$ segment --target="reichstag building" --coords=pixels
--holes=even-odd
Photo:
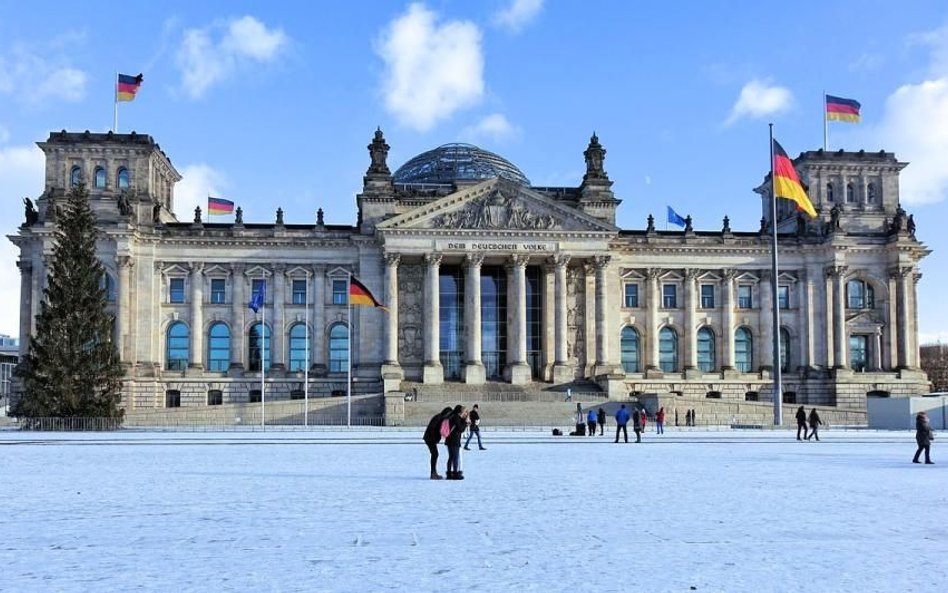
[[[107,298],[117,321],[115,339],[127,373],[124,401],[127,410],[253,402],[260,398],[261,369],[265,369],[267,400],[340,394],[351,364],[355,393],[394,393],[452,388],[451,384],[543,390],[576,383],[594,384],[614,400],[635,393],[657,393],[736,401],[772,401],[772,307],[780,308],[779,340],[786,402],[865,410],[867,395],[900,396],[928,392],[928,378],[919,368],[916,288],[920,261],[930,252],[915,238],[915,222],[899,204],[899,172],[907,165],[888,152],[805,151],[794,162],[820,217],[802,218],[785,199],[778,207],[780,264],[776,295],[771,288],[769,171],[759,186],[762,217],[760,229],[732,230],[726,217],[718,230],[658,230],[651,216],[637,230],[616,227],[617,198],[605,166],[606,151],[594,134],[583,152],[586,173],[576,187],[535,187],[521,170],[500,156],[468,144],[448,144],[416,156],[392,172],[387,161],[389,146],[379,129],[368,146],[368,163],[354,224],[326,224],[321,209],[308,224],[287,224],[277,209],[273,221],[245,222],[239,208],[232,223],[210,223],[201,214],[175,211],[174,186],[182,178],[155,140],[148,135],[55,132],[39,145],[46,157],[46,183],[32,214],[11,239],[18,246],[21,277],[20,349],[27,349],[42,295],[56,204],[73,185],[86,183],[97,219]],[[349,274],[357,276],[389,310],[347,306]],[[259,282],[267,285],[265,309],[256,313],[246,305]]]

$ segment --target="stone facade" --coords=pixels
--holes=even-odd
[[[58,201],[73,183],[86,182],[99,224],[101,257],[108,274],[104,282],[117,323],[115,339],[127,372],[125,403],[130,410],[246,403],[259,398],[261,343],[267,343],[266,397],[278,400],[345,392],[349,335],[354,393],[396,393],[404,380],[430,385],[500,381],[541,389],[578,380],[594,381],[613,400],[632,394],[694,398],[725,404],[773,401],[773,308],[779,309],[784,401],[864,411],[866,394],[911,395],[928,391],[928,379],[919,367],[916,289],[919,262],[929,251],[915,238],[915,221],[900,208],[898,174],[905,165],[889,153],[812,151],[794,161],[820,215],[804,221],[785,200],[778,200],[779,275],[772,279],[769,180],[759,187],[763,216],[759,232],[733,232],[726,217],[720,230],[657,231],[651,216],[644,231],[615,227],[617,200],[604,167],[605,150],[594,135],[584,153],[587,171],[579,187],[533,187],[522,174],[404,183],[387,166],[388,145],[379,130],[369,145],[370,162],[358,200],[359,218],[354,226],[324,224],[321,210],[314,224],[285,224],[279,209],[273,223],[244,223],[240,210],[232,223],[206,223],[199,210],[182,222],[174,210],[174,184],[181,178],[153,138],[134,134],[61,133],[38,144],[47,156],[46,187],[12,241],[21,249],[21,350],[28,347],[40,301]],[[349,275],[357,276],[389,309],[346,307]],[[255,283],[267,286],[265,306],[257,313],[247,308]]]

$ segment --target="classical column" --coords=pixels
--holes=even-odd
[[[510,267],[513,283],[513,302],[511,307],[511,299],[508,293],[508,309],[512,310],[513,331],[507,344],[512,344],[511,353],[511,363],[508,367],[508,377],[511,384],[525,384],[530,382],[532,378],[531,370],[526,361],[526,340],[527,336],[526,327],[526,286],[525,269],[530,257],[526,255],[517,254],[510,257]]]
[[[815,312],[813,308],[813,284],[810,275],[806,269],[801,269],[799,273],[798,290],[798,319],[797,317],[799,358],[796,362],[791,360],[791,370],[796,367],[810,367],[814,365],[815,357],[814,346],[815,324]]]
[[[610,334],[606,324],[608,302],[607,279],[607,271],[611,257],[599,255],[592,258],[595,269],[596,330],[596,375],[605,374],[611,372],[609,365],[609,342]]]
[[[313,265],[313,294],[312,298],[313,308],[313,337],[311,359],[312,359],[311,370],[317,376],[326,376],[328,372],[326,357],[326,346],[328,339],[326,327],[326,314],[325,310],[327,297],[326,286],[326,268],[322,265]]]
[[[443,384],[443,369],[440,359],[440,318],[439,267],[443,256],[439,253],[425,255],[426,270],[425,285],[425,303],[426,307],[425,322],[425,360],[423,374],[423,382],[427,384]]]
[[[684,293],[685,315],[685,325],[683,333],[684,345],[684,359],[686,378],[690,378],[689,371],[693,374],[697,368],[697,340],[696,317],[697,299],[696,282],[698,274],[698,269],[689,268],[684,270]]]
[[[897,320],[898,320],[898,269],[890,269],[888,273],[887,286],[887,296],[886,300],[887,304],[887,315],[884,328],[884,337],[887,348],[885,360],[886,370],[893,370],[899,368],[899,352]]]
[[[286,280],[284,264],[274,264],[272,278],[273,289],[272,312],[269,316],[272,321],[271,341],[270,345],[272,349],[271,366],[271,375],[285,372],[285,352],[287,339],[285,317],[285,296]]]
[[[911,352],[912,348],[912,342],[910,338],[910,325],[911,321],[910,308],[911,299],[910,290],[910,285],[913,269],[912,267],[905,266],[898,268],[897,293],[898,320],[897,325],[899,354],[898,365],[901,370],[911,368],[912,362]]]
[[[833,338],[834,346],[835,368],[844,368],[848,367],[848,350],[846,341],[845,320],[845,279],[847,267],[843,266],[837,266],[834,270],[834,290],[833,299],[834,307],[833,320],[834,334]]]
[[[583,316],[584,324],[582,328],[584,343],[584,357],[582,371],[582,376],[587,377],[595,375],[596,315],[595,282],[595,267],[593,261],[586,259],[581,267],[583,280],[581,285],[584,297],[584,309]]]
[[[834,290],[834,285],[835,267],[829,266],[824,269],[825,280],[824,278],[823,308],[825,313],[825,321],[824,330],[825,334],[824,346],[826,354],[826,368],[831,369],[836,365],[835,338],[835,324],[834,320],[836,315],[833,296]]]
[[[647,354],[645,362],[647,370],[659,370],[659,348],[660,344],[659,337],[659,312],[661,305],[661,301],[658,284],[659,277],[662,270],[655,268],[646,269],[647,281],[647,295],[646,299],[647,309]]]
[[[759,344],[755,351],[760,353],[757,366],[761,371],[774,372],[773,339],[777,329],[773,327],[772,313],[773,307],[777,306],[776,297],[773,293],[772,284],[772,270],[761,270],[761,276],[760,289],[761,299],[759,311]]]
[[[204,369],[203,360],[204,341],[203,302],[204,262],[191,262],[190,267],[191,296],[190,301],[190,342],[191,350],[188,368],[199,372]]]
[[[910,335],[911,345],[909,363],[912,369],[916,369],[920,367],[920,346],[918,340],[917,289],[917,285],[922,276],[921,272],[915,271],[911,276],[911,282],[909,286],[909,293],[911,308],[909,315],[910,323]]]
[[[464,316],[466,328],[466,347],[464,373],[464,381],[468,384],[483,384],[486,380],[486,374],[482,359],[481,320],[481,269],[484,259],[484,254],[475,253],[467,256],[465,260],[465,279]]]
[[[20,259],[16,264],[20,271],[21,275],[20,298],[19,331],[19,355],[22,361],[29,351],[29,344],[32,334],[32,324],[34,317],[32,312],[33,296],[32,283],[33,267],[31,262]]]
[[[244,274],[245,266],[241,263],[231,263],[232,301],[230,332],[230,355],[231,359],[230,368],[237,373],[243,370],[244,336],[245,331],[244,324],[245,309],[248,302],[245,289],[246,281]]]
[[[400,253],[385,253],[385,296],[387,300],[389,313],[386,317],[385,347],[385,366],[398,366],[398,267],[400,260]]]
[[[568,321],[567,304],[568,291],[567,284],[567,269],[570,259],[570,255],[558,254],[553,258],[554,268],[554,359],[553,380],[554,384],[570,382],[574,376],[573,370],[568,365]]]
[[[735,335],[735,302],[734,279],[737,273],[732,269],[722,269],[723,299],[723,305],[724,315],[722,332],[723,336],[722,369],[725,371],[734,371]]]
[[[555,309],[554,305],[555,295],[555,267],[550,259],[541,263],[540,296],[541,305],[540,322],[540,374],[538,379],[547,382],[552,381],[555,358]]]
[[[882,370],[882,359],[881,355],[882,347],[882,338],[881,331],[878,331],[873,334],[873,365],[871,370],[878,371]]]

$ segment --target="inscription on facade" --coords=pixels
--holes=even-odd
[[[553,253],[557,251],[557,244],[553,242],[520,242],[512,241],[508,242],[504,241],[440,241],[436,243],[436,251],[493,252],[497,251],[508,252],[522,252]]]

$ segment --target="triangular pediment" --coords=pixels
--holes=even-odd
[[[254,265],[249,268],[245,271],[245,275],[249,278],[268,278],[272,275],[271,271],[264,267],[259,265]]]
[[[851,331],[861,332],[870,332],[874,333],[880,329],[882,325],[882,320],[877,318],[872,312],[863,311],[856,314],[851,317],[847,318],[847,324]]]
[[[204,275],[210,277],[228,277],[230,274],[230,268],[215,264],[212,264],[204,269]]]
[[[301,266],[295,266],[287,269],[285,273],[287,277],[296,278],[309,277],[311,274],[311,270]]]
[[[553,232],[557,231],[614,233],[618,231],[617,227],[516,183],[500,178],[494,178],[464,189],[379,223],[376,228],[381,231],[392,230],[405,230],[422,231],[429,230],[532,231]]]

